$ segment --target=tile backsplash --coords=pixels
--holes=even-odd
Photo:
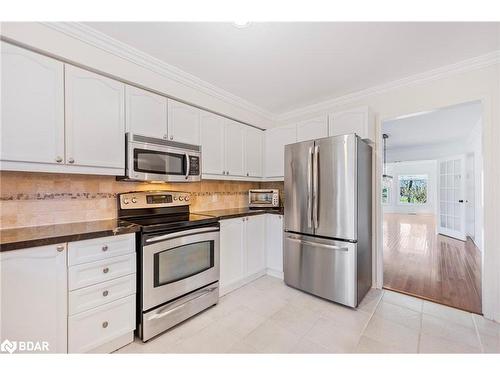
[[[283,182],[267,183],[235,181],[207,180],[195,183],[174,183],[158,184],[116,181],[115,177],[105,176],[17,172],[10,172],[2,171],[0,175],[0,229],[107,219],[116,218],[116,193],[133,191],[158,190],[186,191],[192,194],[191,208],[192,212],[229,208],[247,207],[248,203],[248,190],[252,188],[278,188],[283,192]]]

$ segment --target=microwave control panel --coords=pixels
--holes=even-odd
[[[200,158],[197,156],[189,156],[189,160],[190,166],[189,175],[199,175],[200,173],[200,161],[199,163]]]

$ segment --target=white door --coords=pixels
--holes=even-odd
[[[262,177],[262,165],[263,143],[263,131],[250,127],[246,127],[245,146],[245,155],[246,175],[252,177]]]
[[[169,139],[178,142],[197,145],[200,145],[200,110],[197,108],[174,100],[168,99],[168,133]]]
[[[55,353],[65,353],[67,349],[67,276],[66,253],[65,244],[38,247],[4,252],[0,254],[1,299],[0,342],[6,339],[13,341],[46,341],[49,345],[49,351]]]
[[[466,241],[465,226],[465,154],[459,156],[443,159],[439,161],[439,208],[438,233]]]
[[[225,144],[224,140],[225,126],[225,119],[222,117],[205,111],[201,111],[200,120],[200,126],[202,153],[202,174],[208,174],[223,175],[225,171],[224,160],[224,150]]]
[[[223,291],[243,278],[245,274],[244,241],[244,218],[235,218],[237,219],[222,220],[220,223],[220,286]]]
[[[270,129],[265,132],[265,177],[284,177],[284,145],[296,142],[296,126],[294,125]]]
[[[125,95],[126,99],[126,129],[133,133],[151,137],[167,139],[167,98],[157,94],[131,86],[126,85]]]
[[[108,78],[70,65],[65,65],[66,119],[66,163],[73,165],[124,169],[125,160],[124,137],[125,132],[124,109],[124,84]]]
[[[329,115],[329,135],[334,136],[355,133],[363,139],[369,139],[373,140],[374,136],[374,128],[375,126],[373,114],[368,107],[363,107],[359,108],[355,108],[347,111],[333,113]]]
[[[58,61],[3,42],[1,42],[1,149],[1,160],[28,162],[51,163],[64,163],[64,64]]]
[[[303,121],[297,124],[297,142],[299,142],[327,137],[328,135],[328,121],[326,116],[321,116],[319,117]]]
[[[226,174],[234,176],[245,176],[246,174],[244,168],[244,146],[245,126],[235,121],[227,119],[226,121],[225,132],[225,156]]]
[[[246,217],[246,231],[245,235],[246,239],[246,275],[248,276],[253,275],[266,269],[266,251],[265,234],[266,224],[265,215],[258,215]]]
[[[282,276],[283,270],[283,215],[267,214],[266,217],[266,248],[267,268],[276,272],[276,276]]]

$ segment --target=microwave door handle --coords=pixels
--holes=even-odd
[[[190,172],[190,161],[188,153],[185,153],[186,163],[186,170],[185,179],[188,179]]]

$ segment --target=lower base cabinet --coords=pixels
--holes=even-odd
[[[1,309],[0,330],[0,342],[11,341],[10,349],[17,353],[46,352],[53,353],[65,353],[67,349],[67,255],[66,244],[59,244],[9,251],[0,253],[0,285],[1,289],[0,300]],[[6,350],[10,351],[7,345]]]
[[[277,277],[283,277],[282,263],[282,215],[264,214],[232,219],[220,220],[220,295],[223,295],[267,273]]]

